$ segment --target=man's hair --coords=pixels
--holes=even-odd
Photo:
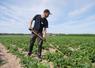
[[[49,10],[47,8],[46,10],[45,8],[44,13],[47,13],[51,14]]]

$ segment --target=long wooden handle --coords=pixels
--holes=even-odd
[[[41,39],[43,40],[43,38],[32,29],[30,30]]]

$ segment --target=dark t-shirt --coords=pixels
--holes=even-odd
[[[41,18],[41,15],[37,15],[35,16],[34,16],[33,20],[35,21],[33,29],[37,31],[38,32],[42,32],[43,30],[43,28],[48,28],[48,22],[46,18]]]

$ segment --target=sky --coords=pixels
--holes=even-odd
[[[49,24],[49,28],[47,29],[48,31],[46,32],[51,33],[57,33],[74,34],[95,34],[95,0],[0,0],[0,33],[30,33],[30,31],[28,29],[29,22],[31,22],[32,18],[37,14],[42,14],[44,9],[49,9],[51,11],[52,15],[49,16],[48,20]]]

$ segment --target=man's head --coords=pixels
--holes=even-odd
[[[45,9],[43,13],[45,18],[46,18],[51,14],[49,10],[47,9]]]

